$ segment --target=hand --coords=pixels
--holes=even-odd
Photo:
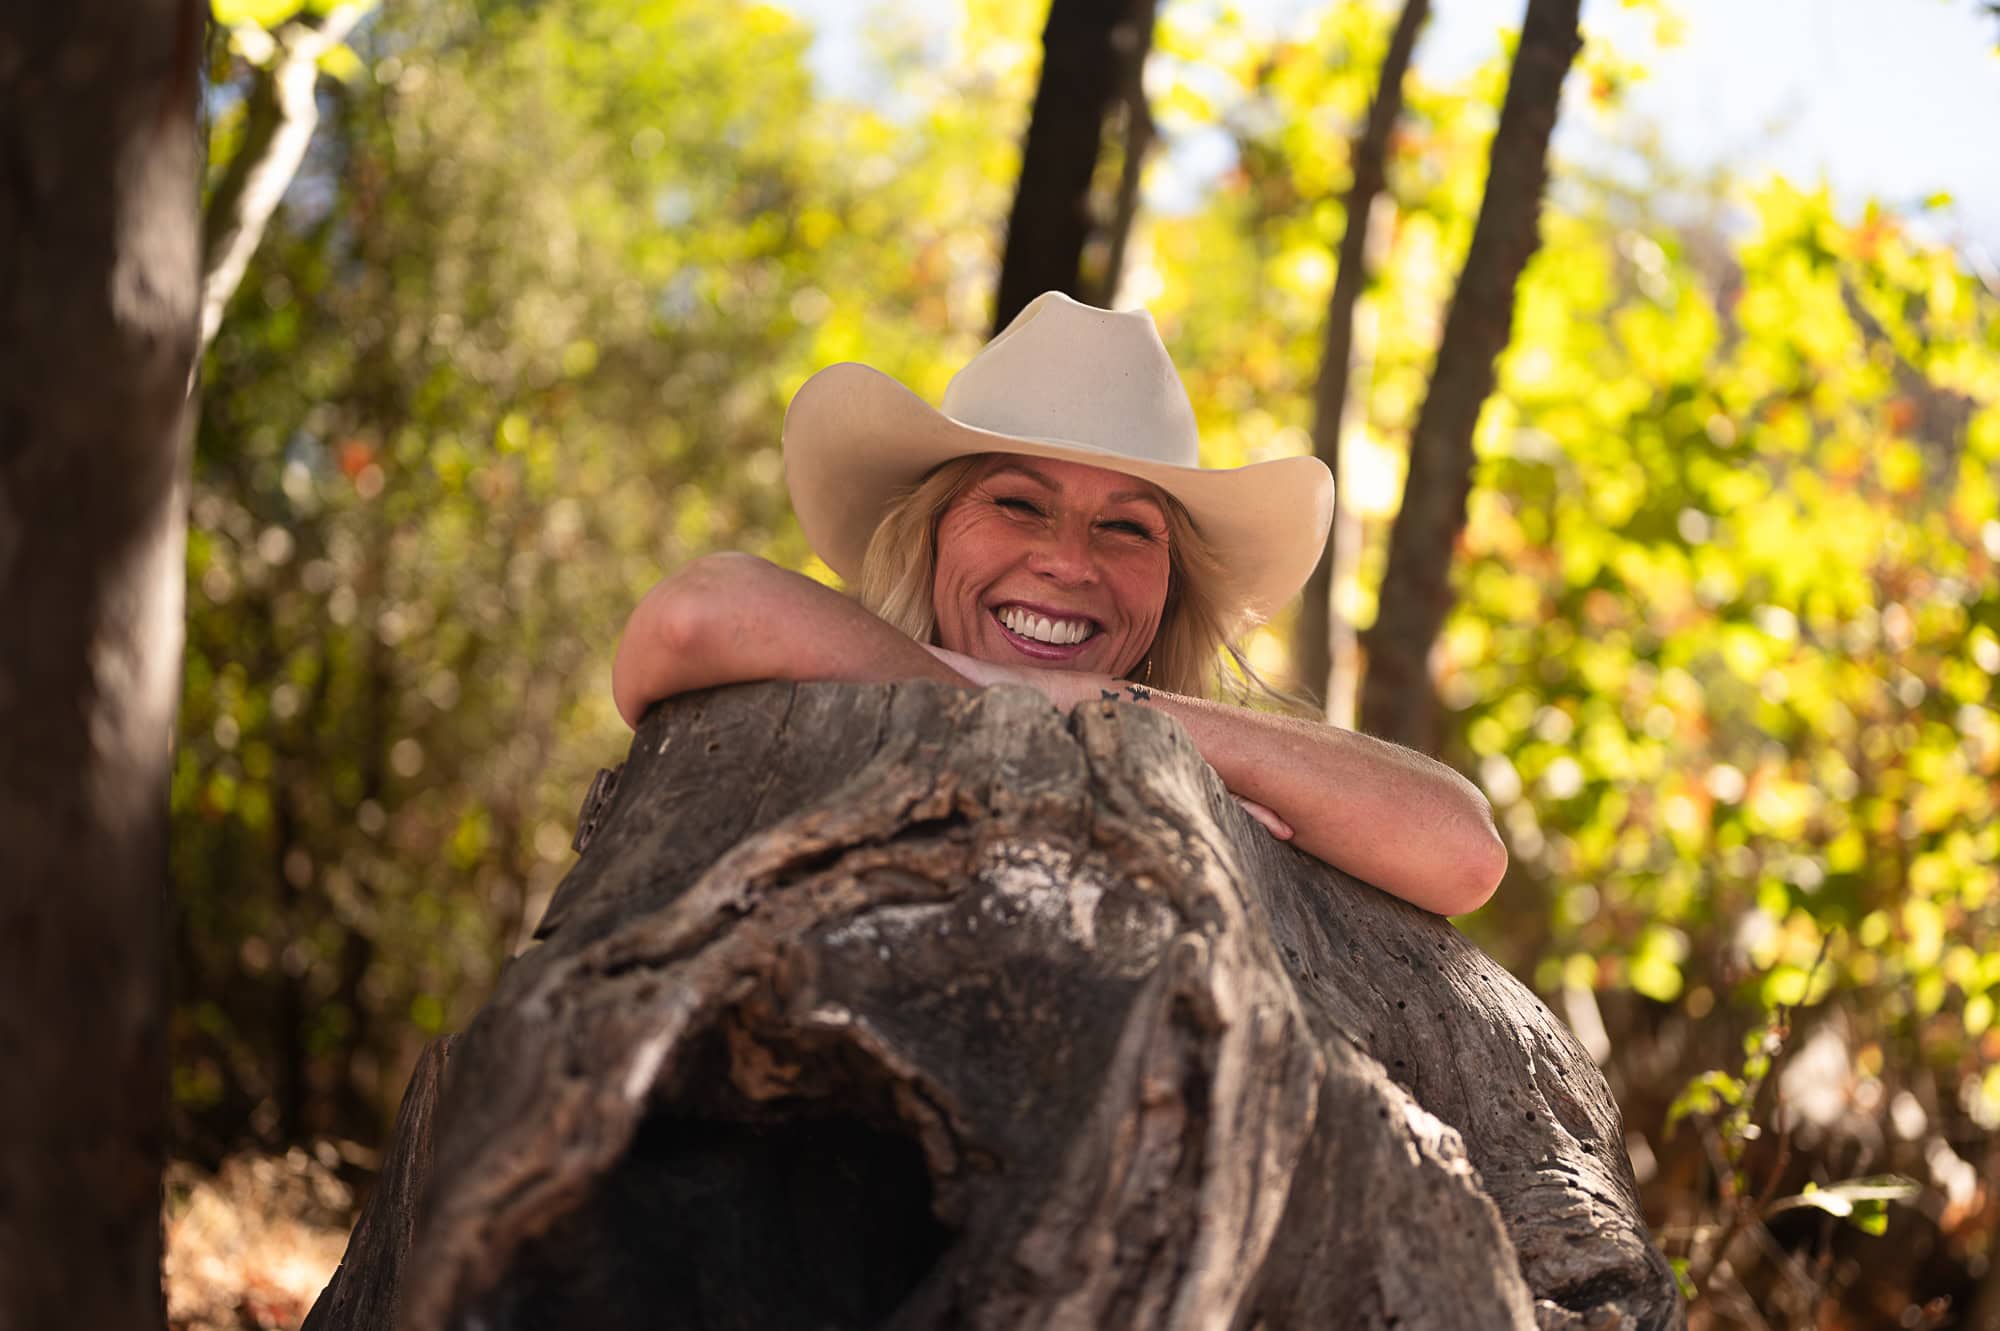
[[[1280,818],[1269,807],[1231,791],[1230,795],[1253,819],[1263,826],[1277,839],[1284,841],[1292,840],[1294,833],[1292,827]]]

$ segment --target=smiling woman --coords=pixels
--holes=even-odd
[[[1166,690],[1205,696],[1211,692],[1228,629],[1209,591],[1217,582],[1217,559],[1178,500],[1156,487],[1099,467],[996,453],[976,454],[944,464],[890,503],[863,556],[856,590],[862,604],[916,640],[974,656],[985,655],[969,648],[987,616],[999,623],[995,636],[1030,664],[1095,670]],[[939,612],[963,602],[933,589],[953,587],[968,578],[1000,576],[1013,555],[1012,581],[978,603],[980,615]],[[1065,558],[1081,563],[1103,560],[1109,585],[1053,594]],[[1090,600],[1114,609],[1135,598],[1136,603],[1158,607],[1135,646],[1116,635],[1128,616],[1093,613]],[[1076,542],[1068,551],[1042,542],[1050,534]]]
[[[1011,651],[1025,664],[1119,675],[1134,672],[1153,642],[1165,607],[1171,566],[1162,495],[1116,472],[1062,461],[1015,459],[1003,454],[990,457],[940,517],[934,585],[938,646],[986,660],[1005,660]]]
[[[1485,799],[1462,777],[1422,755],[1348,731],[1215,701],[1232,638],[1296,594],[1320,553],[1331,507],[1331,478],[1316,459],[1285,459],[1227,471],[1200,468],[1192,409],[1148,315],[1095,310],[1052,292],[1035,300],[951,382],[941,412],[865,365],[836,364],[807,381],[788,411],[784,442],[789,489],[805,534],[829,565],[857,587],[857,601],[755,558],[711,555],[660,582],[633,613],[614,660],[614,697],[630,724],[656,699],[717,684],[764,678],[1029,684],[1062,708],[1111,699],[1172,714],[1244,807],[1277,837],[1424,908],[1451,914],[1482,904],[1506,867]]]

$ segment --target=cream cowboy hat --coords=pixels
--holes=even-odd
[[[1107,312],[1050,291],[1033,300],[951,380],[939,411],[881,371],[856,363],[838,363],[814,374],[793,397],[784,422],[783,451],[789,492],[805,536],[827,565],[850,582],[858,575],[867,543],[891,499],[945,461],[974,453],[1010,453],[1074,461],[1140,477],[1177,498],[1216,553],[1225,578],[1220,602],[1241,612],[1241,627],[1268,617],[1299,591],[1319,559],[1332,513],[1332,477],[1316,458],[1287,458],[1226,470],[1199,467],[1196,423],[1184,388],[1148,312]]]

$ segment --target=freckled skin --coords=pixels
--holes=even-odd
[[[1121,473],[1058,460],[1005,456],[993,459],[945,512],[939,521],[933,595],[941,647],[994,664],[1122,676],[1139,667],[1159,626],[1171,577],[1167,530],[1162,507],[1147,485]],[[996,619],[994,612],[1011,603],[1093,619],[1098,630],[1063,660],[1031,657]]]

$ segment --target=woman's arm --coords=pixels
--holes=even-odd
[[[1484,795],[1458,772],[1414,750],[1334,726],[1125,685],[1121,695],[1173,714],[1232,792],[1267,806],[1293,828],[1293,843],[1316,857],[1426,909],[1448,916],[1474,910],[1489,898],[1506,870],[1507,856]]]
[[[1316,857],[1435,913],[1450,915],[1472,911],[1488,899],[1505,871],[1507,856],[1484,795],[1457,772],[1415,751],[1334,726],[1168,693],[1097,675],[1039,670],[1012,671],[948,654],[941,658],[978,683],[1008,681],[1032,684],[1063,708],[1109,696],[1162,710],[1178,720],[1233,794],[1265,806],[1292,829],[1292,843]]]
[[[887,681],[921,678],[963,685],[968,682],[921,646],[850,599],[803,576],[745,554],[716,554],[697,559],[654,586],[629,617],[613,663],[613,696],[622,717],[635,728],[649,703],[669,696],[716,685],[757,679]]]
[[[612,667],[614,698],[622,716],[634,727],[653,700],[706,687],[755,679],[887,681],[921,678],[956,684],[1010,681],[1032,684],[1065,708],[1109,693],[1166,711],[1180,722],[1232,793],[1273,810],[1302,849],[1419,906],[1444,914],[1467,912],[1488,899],[1507,860],[1484,797],[1457,773],[1413,751],[1337,728],[1143,688],[1103,676],[1042,670],[1015,671],[922,647],[842,594],[753,556],[722,554],[700,558],[656,585],[632,612]]]

